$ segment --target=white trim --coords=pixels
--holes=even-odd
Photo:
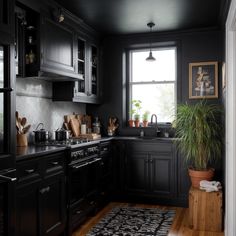
[[[226,192],[225,190],[226,196],[225,227],[225,236],[236,236],[236,178],[236,120],[236,0],[232,0],[227,19],[226,26],[226,75],[227,79],[226,88],[226,171]]]

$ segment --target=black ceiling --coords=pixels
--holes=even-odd
[[[216,27],[222,24],[222,20],[225,11],[227,0],[149,0],[55,0],[60,4],[83,20],[86,23],[98,31],[109,34],[125,34],[147,32],[148,30],[146,24],[152,20],[156,25],[153,29],[153,31],[171,31],[191,29],[210,27]]]

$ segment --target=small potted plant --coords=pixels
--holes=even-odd
[[[135,112],[134,108],[133,110],[132,108],[129,112],[130,118],[128,121],[129,125],[129,127],[134,127],[134,121],[133,116]]]
[[[140,115],[139,114],[135,114],[134,117],[134,121],[135,127],[139,127],[140,123]]]
[[[141,108],[141,103],[143,103],[139,100],[133,100],[132,103],[132,107],[134,107],[135,114],[134,115],[134,119],[135,127],[139,127],[140,121],[140,111],[142,107]]]
[[[205,100],[204,100],[194,105],[182,104],[177,106],[177,113],[175,122],[174,122],[176,130],[175,134],[178,139],[177,142],[177,146],[183,154],[186,159],[191,166],[189,169],[189,173],[193,187],[199,187],[200,180],[212,180],[214,173],[214,169],[210,167],[216,159],[221,157],[223,144],[223,128],[222,119],[223,109],[219,105],[207,104]]]
[[[147,127],[148,125],[148,120],[150,113],[149,111],[145,111],[143,114],[142,118],[143,122],[143,127]]]

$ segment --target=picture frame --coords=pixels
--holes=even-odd
[[[189,63],[189,99],[202,99],[206,98],[209,99],[213,98],[218,98],[218,62],[214,61],[210,62],[205,62]]]

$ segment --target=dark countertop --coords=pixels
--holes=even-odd
[[[17,147],[16,160],[17,161],[25,160],[26,159],[36,157],[43,155],[49,154],[55,152],[62,151],[66,150],[67,147],[63,146],[45,146],[29,145],[31,146],[23,147]]]
[[[19,161],[36,157],[56,152],[63,151],[64,151],[70,147],[62,146],[46,146],[30,145],[26,147],[17,147],[16,160],[17,161]],[[113,140],[122,140],[137,141],[160,142],[172,141],[176,139],[177,138],[151,137],[147,136],[143,137],[133,136],[116,136],[112,137],[102,137],[101,139],[92,141],[87,143],[84,143],[76,145],[76,147],[81,147],[94,144],[97,144],[101,142],[105,142]]]

